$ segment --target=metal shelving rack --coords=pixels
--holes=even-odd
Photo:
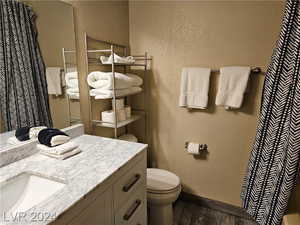
[[[68,106],[68,118],[70,126],[81,122],[81,119],[79,118],[72,117],[71,112],[71,100],[78,100],[79,102],[79,98],[70,98],[70,96],[66,93],[67,100]],[[66,54],[76,54],[76,51],[74,50],[68,50],[64,48],[62,48],[63,66],[64,66],[63,69],[64,73],[67,73],[68,71],[68,67],[71,66],[76,66],[77,68],[77,64],[75,63],[71,63],[67,62],[66,58]]]
[[[125,127],[130,124],[145,117],[145,132],[146,130],[146,112],[143,110],[136,110],[132,109],[131,118],[124,121],[117,121],[116,104],[116,99],[124,97],[126,98],[131,95],[139,94],[141,91],[133,93],[126,95],[121,95],[117,96],[115,86],[116,81],[115,79],[116,67],[123,67],[125,74],[128,68],[135,67],[142,67],[144,72],[144,77],[146,74],[148,63],[148,61],[152,59],[150,57],[149,59],[146,51],[144,55],[133,56],[136,62],[132,64],[115,63],[114,56],[116,52],[114,49],[119,48],[123,49],[123,56],[127,56],[127,47],[122,45],[111,43],[106,41],[98,40],[94,40],[107,45],[111,47],[108,49],[87,49],[88,69],[91,64],[95,64],[103,66],[111,67],[111,71],[113,76],[113,97],[108,99],[112,99],[112,103],[113,105],[112,109],[114,113],[114,123],[105,122],[100,120],[96,120],[92,119],[91,122],[93,127],[97,126],[102,127],[110,128],[114,129],[114,138],[118,138],[118,128]],[[89,57],[90,53],[95,53],[105,55],[109,54],[112,55],[112,64],[102,64],[100,60],[100,55],[96,58]],[[90,105],[90,112],[91,118],[93,115],[93,108],[91,103]],[[96,101],[100,101],[104,99],[100,99]]]

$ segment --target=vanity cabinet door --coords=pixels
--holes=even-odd
[[[80,214],[79,214],[71,220],[68,224],[69,225],[113,225],[112,210],[112,191],[110,187],[109,190],[108,190],[101,195],[94,199],[88,207],[82,210]]]

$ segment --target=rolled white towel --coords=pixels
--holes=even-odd
[[[46,156],[61,160],[63,160],[75,155],[79,154],[82,151],[78,148],[77,148],[73,150],[65,153],[65,154],[60,155],[56,154],[52,154],[44,151],[40,151],[40,153]]]
[[[67,72],[65,75],[66,86],[72,88],[78,88],[79,84],[78,86],[78,72],[76,71],[74,72]]]
[[[94,89],[93,89],[91,89],[90,92],[90,96],[94,96],[96,100],[97,99],[105,99],[112,98],[113,96],[113,90]],[[141,92],[142,90],[142,88],[138,87],[130,87],[132,88],[123,89],[119,89],[115,90],[116,94],[116,97],[128,95],[135,93]]]
[[[113,74],[112,72],[108,72],[94,71],[89,74],[87,78],[88,85],[96,89],[111,90],[113,89]],[[139,77],[137,75],[131,74],[124,74],[116,72],[115,73],[115,89],[124,89],[129,88],[135,86],[139,86],[143,84],[143,80]]]
[[[37,147],[40,151],[45,152],[49,154],[61,155],[73,150],[79,147],[79,145],[71,141],[64,144],[54,147],[49,147],[45,145],[41,144],[37,144]]]

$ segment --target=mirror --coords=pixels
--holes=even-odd
[[[75,42],[74,20],[73,13],[73,9],[72,5],[66,2],[58,0],[46,1],[38,1],[32,0],[30,1],[23,1],[28,7],[29,5],[36,16],[35,23],[38,35],[38,43],[45,66],[48,89],[49,105],[54,129],[55,128],[61,129],[73,125],[80,122],[80,109],[79,94]],[[1,124],[0,145],[1,150],[8,148],[17,143],[8,143],[8,139],[15,136],[15,132],[13,128],[10,132],[5,126],[3,119],[1,119],[0,124]]]

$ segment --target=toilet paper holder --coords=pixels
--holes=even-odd
[[[199,144],[199,152],[202,151],[207,151],[208,149],[208,145],[206,144]],[[188,141],[186,141],[185,144],[185,149],[187,149],[190,142]]]

